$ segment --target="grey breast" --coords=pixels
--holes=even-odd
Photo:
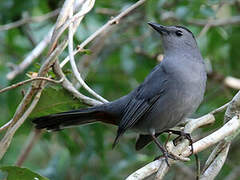
[[[169,61],[165,59],[165,61],[161,66],[166,66],[165,68],[167,71],[167,81],[164,94],[159,98],[152,108],[134,127],[135,130],[143,134],[148,134],[153,128],[156,133],[172,128],[181,122],[185,118],[187,117],[195,111],[202,101],[205,89],[206,79],[205,69],[204,64],[188,60],[187,63],[181,63],[177,64],[173,61]],[[181,64],[184,64],[184,67],[181,67]],[[187,67],[188,71],[185,71]]]

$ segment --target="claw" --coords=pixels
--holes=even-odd
[[[164,131],[166,132],[179,135],[178,137],[173,140],[173,143],[176,147],[178,141],[181,140],[182,137],[184,137],[188,140],[191,147],[191,152],[190,157],[193,153],[193,141],[189,133],[186,133],[182,131],[168,130]]]

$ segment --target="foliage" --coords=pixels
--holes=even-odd
[[[24,180],[22,179],[27,180],[48,180],[48,179],[43,177],[38,174],[33,172],[30,170],[26,168],[22,168],[15,166],[4,166],[6,167],[1,167],[0,170],[3,172],[7,172],[7,180]]]
[[[208,0],[191,1],[185,0],[148,0],[145,4],[116,24],[101,42],[104,46],[94,59],[89,62],[90,57],[94,55],[94,49],[89,46],[85,53],[76,56],[76,60],[80,62],[85,59],[85,63],[81,71],[86,77],[86,82],[97,92],[110,101],[128,93],[139,84],[157,63],[156,56],[163,53],[159,36],[148,27],[147,22],[151,21],[166,24],[182,24],[191,29],[196,37],[204,27],[195,25],[189,20],[203,20],[229,18],[239,15],[240,9],[239,1],[235,0],[228,1]],[[135,134],[130,132],[121,138],[121,143],[112,151],[112,145],[116,132],[116,128],[103,124],[93,124],[85,126],[67,129],[57,133],[44,133],[42,137],[35,145],[23,165],[53,180],[76,179],[123,179],[132,172],[155,158],[160,151],[152,144],[140,152],[134,151]],[[236,25],[211,27],[203,36],[197,38],[199,46],[205,60],[210,62],[212,70],[209,75],[205,99],[201,106],[194,116],[200,116],[222,105],[231,99],[237,91],[223,85],[223,78],[227,76],[234,76],[240,78],[239,71],[240,67],[239,56],[240,27]],[[44,36],[55,22],[56,17],[42,22],[32,23],[6,31],[0,31],[0,88],[27,79],[26,72],[37,72],[41,63],[45,60],[44,56],[36,57],[35,63],[12,81],[6,80],[6,74],[11,71],[11,65],[20,63],[33,48]],[[95,7],[84,19],[78,30],[74,40],[75,46],[79,44],[118,12],[137,1],[129,0],[102,0],[96,2]],[[64,1],[30,0],[20,1],[14,0],[0,1],[0,24],[10,23],[20,19],[24,16],[40,16],[61,6]],[[37,107],[32,114],[31,117],[83,107],[77,99],[73,99],[72,96],[56,85],[48,85],[43,94]],[[1,106],[0,110],[1,118],[0,125],[4,124],[10,120],[29,85],[26,85],[1,94],[0,95]],[[30,119],[19,129],[8,151],[0,162],[4,165],[14,165],[33,127]],[[224,179],[232,170],[240,165],[239,156],[230,155],[217,179]],[[195,136],[203,134],[220,127],[223,123],[223,117],[221,113],[214,125],[203,128],[197,132]],[[180,170],[176,167],[168,174],[167,178],[174,179]],[[69,65],[63,69],[68,78],[74,81]],[[210,150],[199,154],[200,160],[204,162],[209,154]],[[240,146],[235,142],[231,151],[235,152]],[[110,14],[99,13],[104,8],[108,8]],[[192,168],[195,164],[193,157],[191,162],[185,164]],[[66,50],[60,58],[61,62],[67,54]],[[175,18],[164,18],[169,14],[173,14]],[[89,95],[82,89],[78,89],[84,94]],[[161,136],[163,142],[167,137]],[[224,4],[219,8],[220,3]],[[8,172],[13,171],[12,167]]]

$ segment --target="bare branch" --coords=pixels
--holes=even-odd
[[[95,0],[89,0],[85,1],[81,8],[82,9],[71,18],[67,20],[65,19],[65,16],[69,17],[69,13],[66,8],[63,8],[62,10],[64,14],[63,20],[59,21],[58,23],[57,21],[58,26],[57,27],[59,28],[55,28],[51,40],[50,45],[49,52],[48,54],[52,52],[56,45],[58,40],[61,35],[66,29],[68,26],[69,28],[70,23],[74,22],[80,18],[81,18],[86,14],[87,14],[89,10],[91,10],[95,2]],[[71,0],[66,0],[70,3]],[[62,21],[63,21],[65,22],[62,25]],[[87,5],[90,8],[86,8]]]
[[[221,169],[224,164],[227,157],[230,145],[230,142],[226,143],[227,142],[220,142],[217,146],[212,152],[207,161],[205,167],[206,165],[206,169],[204,169],[202,175],[200,176],[200,180],[212,180],[217,176]]]
[[[215,151],[220,153],[213,153],[212,157],[210,157],[209,162],[209,169],[206,168],[206,172],[210,172],[211,168],[215,168],[216,173],[219,169],[220,170],[226,158],[227,154],[229,148],[227,143],[229,142],[239,134],[240,124],[239,114],[240,110],[240,90],[234,97],[232,101],[226,104],[204,116],[197,119],[190,119],[185,126],[184,131],[190,133],[199,127],[206,124],[213,123],[215,119],[213,114],[221,111],[228,107],[228,108],[225,114],[225,122],[227,122],[225,125],[213,133],[194,143],[193,146],[194,154],[204,150],[218,142],[224,141],[226,145],[222,149],[220,145],[216,148],[215,147]],[[138,170],[132,174],[127,178],[132,179],[144,179],[148,177],[157,172],[156,178],[162,179],[169,169],[166,164],[164,158],[160,158],[157,162],[152,162]],[[181,155],[185,157],[189,156],[191,148],[188,144],[188,140],[184,140],[175,147],[171,141],[167,143],[167,148],[170,153],[175,154]],[[169,163],[170,165],[177,162],[169,158]],[[215,155],[220,158],[211,158]],[[159,165],[156,167],[151,167],[155,165]],[[159,169],[159,172],[155,171]]]
[[[12,121],[11,119],[10,121],[9,121],[1,127],[0,128],[0,133],[6,129],[11,125]]]
[[[231,103],[229,102],[216,109],[210,112],[210,114],[216,114],[216,113],[224,111],[229,105]]]
[[[7,77],[8,80],[10,80],[14,79],[17,75],[21,73],[39,56],[43,51],[46,47],[50,41],[52,34],[53,29],[51,29],[48,33],[38,45],[31,51],[28,55],[19,65],[15,67],[13,71],[9,72],[6,77]]]
[[[209,114],[205,115],[199,118],[195,119],[191,119],[186,125],[184,129],[184,132],[189,133],[193,132],[196,129],[204,125],[211,124],[215,122],[215,118],[212,114]]]
[[[233,118],[236,115],[240,115],[240,91],[238,91],[238,92],[234,97],[230,103],[225,113],[224,120],[224,122],[226,122]]]
[[[28,23],[39,22],[44,21],[50,18],[57,16],[59,12],[59,9],[57,9],[53,11],[46,14],[40,16],[30,17],[24,18],[15,22],[10,23],[5,25],[0,25],[0,31],[3,31],[18,27]]]
[[[9,146],[11,142],[12,138],[16,131],[30,114],[36,105],[39,99],[45,83],[44,81],[34,81],[28,91],[19,105],[12,119],[10,124],[8,125],[8,129],[4,136],[3,137],[0,142],[0,159],[2,158]],[[44,64],[42,66],[39,71],[38,76],[45,76],[50,68],[56,60],[58,55],[61,53],[66,46],[67,45],[66,41],[63,41],[51,54],[46,60]],[[36,95],[32,101],[32,97],[35,95],[36,93]],[[29,107],[27,106],[31,103]]]
[[[58,61],[57,60],[53,67],[54,74],[55,73],[58,77],[59,78],[64,79],[62,83],[63,88],[64,88],[72,94],[74,94],[72,95],[81,101],[79,102],[83,102],[82,103],[89,106],[93,106],[102,104],[102,102],[96,100],[83,95],[84,94],[82,94],[77,90],[75,88],[72,84],[65,76],[61,69]]]
[[[101,27],[94,33],[90,36],[83,42],[80,44],[76,50],[74,50],[74,55],[82,51],[87,44],[88,44],[99,35],[111,26],[111,25],[118,24],[120,20],[121,19],[127,15],[135,9],[144,3],[147,0],[140,0],[138,1],[128,8],[115,17],[110,20],[105,24]],[[62,67],[70,60],[68,55],[68,57],[64,59],[64,61],[59,65]],[[73,17],[74,19],[74,16]]]
[[[16,163],[17,166],[22,166],[23,163],[26,159],[33,147],[36,142],[37,142],[41,135],[41,130],[35,129],[33,130],[32,131],[29,136],[29,138],[21,152]]]
[[[240,16],[233,16],[229,18],[213,19],[209,20],[197,19],[181,19],[175,15],[175,13],[171,12],[164,12],[161,16],[162,21],[166,21],[171,19],[172,20],[181,21],[186,23],[190,25],[199,26],[203,27],[207,25],[207,24],[212,27],[226,26],[239,25],[240,23]]]
[[[231,88],[238,90],[240,90],[240,79],[233,77],[229,76],[225,78],[224,81],[224,85],[225,85]]]
[[[68,39],[69,43],[68,45],[70,61],[72,68],[74,74],[76,78],[83,87],[91,94],[95,97],[103,102],[109,102],[103,98],[95,92],[85,83],[80,74],[78,71],[74,58],[73,47],[73,31],[72,22],[69,26],[69,30]],[[84,6],[88,9],[81,9],[85,12],[89,12],[92,8],[94,6]],[[71,9],[69,13],[70,18],[72,17],[73,13],[73,9]],[[88,3],[88,1],[85,2]]]
[[[8,148],[15,133],[19,127],[23,124],[26,119],[30,114],[36,105],[40,98],[43,88],[41,88],[37,93],[28,109],[26,111],[16,123],[12,126],[9,129],[1,140],[0,143],[0,159],[2,158]]]
[[[12,89],[23,85],[30,82],[38,80],[43,80],[53,83],[58,84],[62,82],[64,80],[62,79],[58,81],[48,78],[44,77],[35,77],[35,78],[24,80],[26,81],[22,81],[18,83],[12,85],[8,87],[4,88],[0,90],[0,93],[3,93],[4,92]]]
[[[207,21],[199,19],[191,19],[187,20],[187,23],[192,25],[201,26],[206,26],[204,25],[208,24],[212,27],[221,26],[232,25],[236,25],[240,24],[240,16],[234,16],[230,18],[220,19],[216,19],[209,21]]]
[[[210,146],[213,145],[218,142],[229,136],[240,128],[240,120],[237,115],[232,118],[232,119],[221,128],[215,132],[204,138],[198,141],[193,144],[194,153],[197,153],[206,149]],[[132,180],[135,179],[144,179],[157,172],[158,168],[159,169],[159,173],[158,171],[157,176],[158,179],[162,179],[169,169],[164,159],[165,158],[159,158],[161,159],[152,162],[143,167],[132,174],[127,178]],[[192,147],[188,146],[188,142],[189,141],[185,140],[184,141],[175,147],[172,142],[172,141],[167,144],[167,150],[173,154],[180,154],[184,156],[184,157],[189,156],[191,152],[190,153],[191,148]],[[174,163],[175,163],[175,161],[171,159],[169,159],[169,163],[170,165]],[[158,165],[155,167],[153,166]]]
[[[19,65],[15,67],[13,71],[9,72],[6,77],[7,77],[8,80],[10,80],[14,79],[17,75],[21,73],[31,64],[32,64],[35,59],[40,55],[50,42],[51,40],[52,35],[54,28],[51,28],[51,29],[48,33],[43,39],[29,54]],[[81,1],[77,1],[74,7],[75,12],[77,10],[81,4],[83,0],[79,0]]]

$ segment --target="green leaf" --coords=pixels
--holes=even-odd
[[[80,51],[80,53],[87,54],[87,55],[91,55],[92,53],[93,52],[89,49],[84,49]]]
[[[4,172],[7,172],[8,176],[7,174],[7,180],[48,180],[47,178],[40,175],[26,168],[23,168],[15,166],[3,166],[5,167],[1,167],[0,170]]]
[[[80,101],[78,99],[74,99],[74,97],[68,92],[64,89],[62,87],[49,85],[44,89],[40,99],[37,105],[33,111],[30,116],[30,118],[33,118],[49,114],[61,112],[70,110],[77,109],[81,107]]]

